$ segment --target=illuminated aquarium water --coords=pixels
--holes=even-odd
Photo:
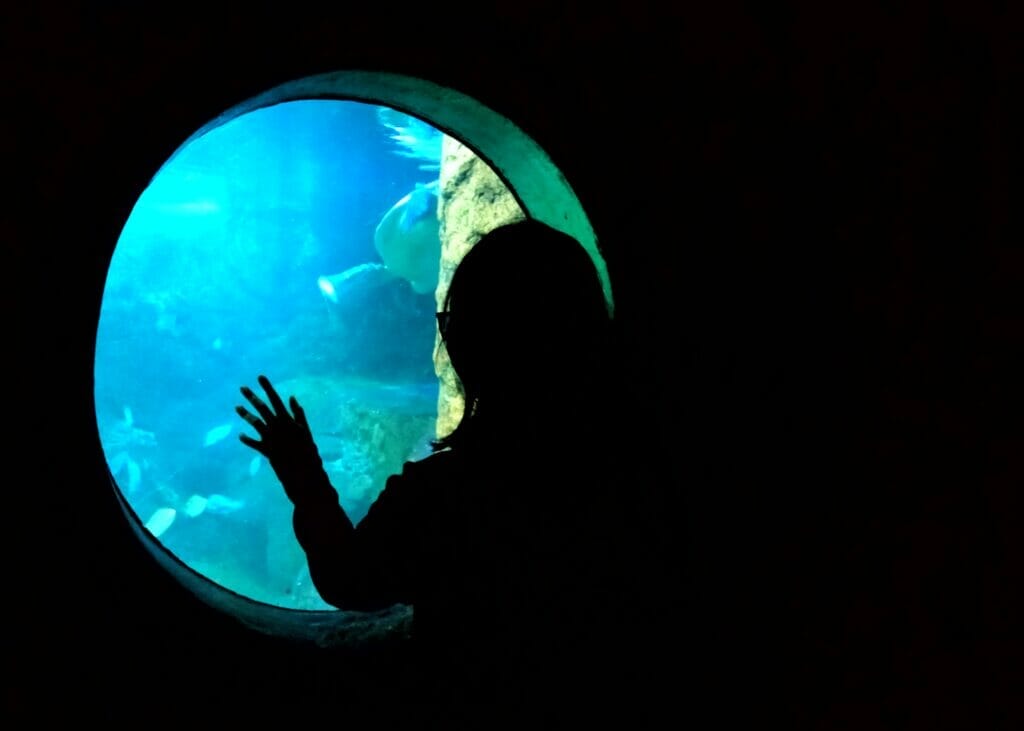
[[[438,421],[438,382],[432,357],[435,340],[435,292],[439,271],[438,186],[441,133],[416,119],[387,108],[350,101],[317,100],[283,103],[244,114],[189,143],[167,162],[140,197],[124,227],[109,268],[98,327],[95,363],[95,400],[100,441],[115,483],[141,524],[181,561],[220,585],[258,601],[294,609],[328,609],[310,583],[305,558],[292,532],[290,505],[268,463],[238,440],[240,432],[256,436],[234,412],[242,385],[256,386],[256,376],[266,373],[285,398],[294,394],[304,406],[328,473],[349,516],[358,523],[390,475],[407,460],[426,455]]]

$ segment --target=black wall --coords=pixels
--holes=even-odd
[[[644,462],[672,534],[666,596],[651,612],[651,662],[668,656],[659,696],[672,724],[704,728],[737,717],[804,728],[1002,728],[1021,710],[1023,513],[1020,345],[1024,270],[1010,185],[1020,165],[1019,48],[1009,11],[910,2],[895,10],[846,10],[713,3],[713,9],[663,10],[662,3],[562,4],[522,2],[475,10],[471,26],[453,22],[457,8],[249,3],[227,11],[211,4],[111,4],[4,9],[4,301],[7,444],[3,491],[5,632],[3,709],[16,720],[109,718],[122,721],[260,719],[277,712],[292,723],[379,711],[383,727],[403,717],[401,653],[351,657],[260,636],[202,605],[153,564],[128,529],[110,491],[95,432],[91,399],[92,348],[105,267],[124,220],[149,177],[189,134],[232,105],[287,80],[339,68],[377,69],[422,76],[475,97],[518,123],[552,154],[589,212],[611,267],[640,417],[632,425],[608,424],[609,442],[624,428],[649,433]]]

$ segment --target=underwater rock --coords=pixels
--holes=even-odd
[[[142,482],[144,459],[138,458],[138,453],[141,448],[157,447],[154,433],[135,427],[131,409],[126,406],[123,410],[123,419],[111,422],[105,422],[100,426],[101,442],[108,460],[108,465],[112,476],[118,479],[118,483],[128,495],[137,492]]]
[[[304,377],[279,383],[276,387],[284,400],[293,394],[304,409],[326,470],[352,520],[358,522],[383,488],[387,477],[400,471],[403,463],[434,435],[438,386],[436,382],[394,384],[358,379],[343,379],[323,377]]]
[[[291,505],[278,486],[280,493],[279,508],[265,511],[266,542],[263,552],[263,559],[268,585],[273,586],[279,594],[277,601],[281,601],[283,597],[290,608],[299,609],[332,609],[323,602],[310,582],[300,585],[298,578],[303,568],[307,566],[305,554],[294,535],[291,519],[292,515]]]
[[[303,561],[290,585],[286,587],[285,593],[289,596],[290,606],[295,609],[313,611],[333,610],[337,608],[328,604],[322,599],[317,591],[309,573],[308,564]]]
[[[525,218],[525,214],[512,193],[494,171],[470,149],[453,138],[445,136],[440,176],[440,238],[442,243],[436,301],[437,310],[441,310],[454,269],[483,233],[502,225]],[[441,385],[438,399],[436,432],[445,436],[455,428],[462,416],[464,405],[446,350],[441,345],[439,337],[435,337],[433,356],[434,369]],[[524,291],[528,286],[528,272],[523,272]],[[479,204],[483,199],[488,205]]]
[[[123,419],[110,422],[104,422],[101,428],[102,442],[107,453],[114,454],[121,452],[127,452],[136,447],[153,447],[158,446],[153,432],[140,429],[134,426],[134,421],[131,409],[125,405],[123,412]]]

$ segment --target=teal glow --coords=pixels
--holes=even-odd
[[[292,533],[290,505],[266,461],[237,439],[245,424],[233,412],[240,387],[265,372],[284,393],[296,395],[306,410],[326,468],[350,517],[357,522],[402,461],[421,456],[435,432],[438,386],[432,362],[435,329],[433,293],[417,293],[408,281],[385,268],[374,245],[374,229],[391,206],[418,187],[436,181],[440,132],[417,121],[415,139],[401,138],[381,120],[398,121],[406,115],[355,101],[303,100],[249,111],[191,140],[154,176],[125,223],[108,271],[98,327],[94,371],[98,430],[110,471],[126,503],[147,531],[182,562],[225,588],[260,602],[292,609],[328,609],[310,584],[305,559]],[[397,242],[398,257],[439,256],[403,250]]]

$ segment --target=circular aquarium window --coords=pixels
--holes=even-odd
[[[156,172],[125,223],[110,262],[98,324],[94,370],[96,416],[100,442],[121,503],[141,538],[163,565],[207,602],[269,632],[310,635],[319,641],[399,631],[411,615],[407,606],[372,614],[335,611],[317,595],[291,525],[291,506],[266,460],[238,440],[247,427],[234,413],[239,387],[266,373],[284,396],[295,395],[303,404],[328,474],[353,522],[358,524],[390,475],[429,451],[431,441],[453,429],[462,411],[453,375],[438,344],[434,315],[454,268],[482,232],[529,214],[572,234],[591,252],[612,301],[607,275],[590,225],[565,180],[541,149],[508,121],[463,95],[418,79],[384,74],[353,72],[322,75],[287,84],[236,107],[197,132]]]

